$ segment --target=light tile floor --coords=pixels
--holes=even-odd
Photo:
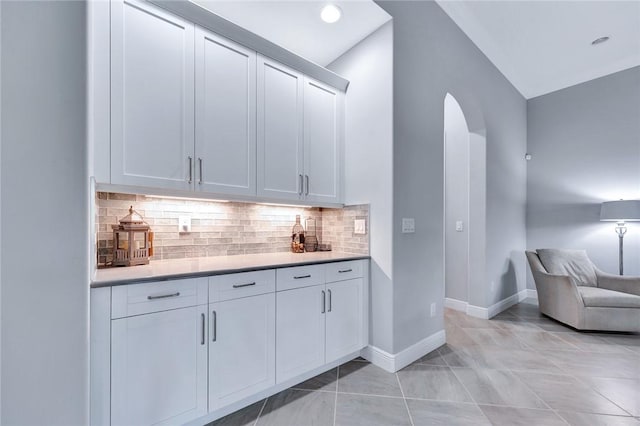
[[[534,300],[526,300],[490,320],[477,319],[452,310],[445,311],[447,343],[443,346],[395,374],[388,373],[363,360],[352,361],[217,421],[210,425],[254,425],[285,426],[332,425],[392,426],[409,425],[509,425],[573,425],[577,426],[620,425],[640,425],[640,334],[578,332],[540,314]]]

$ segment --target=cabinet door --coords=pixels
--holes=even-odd
[[[298,200],[302,196],[303,140],[303,76],[295,71],[264,57],[258,56],[257,132],[258,144],[258,163],[257,167],[258,195],[266,197],[281,199]]]
[[[266,294],[210,304],[211,331],[209,337],[209,411],[215,410],[275,385],[275,293]]]
[[[197,164],[196,189],[202,191],[243,195],[256,195],[256,53],[237,44],[202,29],[196,28],[195,74],[196,78],[196,142],[195,149]]]
[[[304,159],[305,181],[304,193],[307,200],[323,202],[340,202],[341,162],[341,133],[342,93],[333,88],[312,80],[305,78],[304,93]]]
[[[207,413],[207,353],[206,330],[206,305],[112,320],[111,387],[111,404],[112,425],[152,425],[184,423]]]
[[[192,189],[191,177],[194,142],[194,50],[193,25],[147,3],[133,0],[117,0],[112,2],[111,17],[111,183],[178,189]]]
[[[362,334],[363,326],[363,278],[349,280],[327,284],[326,343],[326,363],[330,362],[361,349],[364,345],[364,340]]]
[[[276,326],[276,382],[280,383],[321,366],[324,364],[325,316],[324,285],[283,291],[276,293],[277,301]]]

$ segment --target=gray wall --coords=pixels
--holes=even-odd
[[[1,189],[2,252],[1,265],[2,298],[1,315],[1,374],[2,380],[1,423],[5,425],[88,425],[88,289],[86,232],[87,228],[86,121],[86,51],[85,2],[52,2],[2,2],[1,101],[2,122]]]
[[[445,160],[445,221],[444,225],[445,239],[445,298],[468,302],[469,246],[469,235],[468,231],[469,223],[469,147],[470,137],[464,114],[459,105],[452,96],[447,96],[444,102]],[[463,232],[456,231],[456,221],[463,221]]]
[[[447,91],[456,98],[464,111],[471,131],[478,130],[478,118],[473,116],[473,110],[481,110],[486,124],[487,152],[487,276],[482,287],[470,289],[470,299],[476,293],[481,300],[473,304],[486,307],[525,288],[525,265],[524,261],[525,235],[526,167],[523,157],[526,149],[526,101],[441,9],[434,2],[396,1],[377,2],[394,18],[394,252],[394,353],[399,351],[443,329],[442,304],[444,297],[443,264],[443,103]],[[416,234],[401,234],[401,217],[416,217]],[[429,317],[429,304],[438,303],[438,314],[434,319]],[[492,292],[490,282],[496,283]]]
[[[370,221],[371,289],[370,344],[388,352],[392,352],[393,338],[392,233],[393,219],[393,74],[393,24],[388,22],[327,67],[351,81],[346,96],[345,193],[345,204],[370,204]]]
[[[630,69],[532,99],[528,100],[528,151],[534,156],[528,165],[527,246],[533,249],[546,247],[586,249],[590,257],[599,268],[611,273],[618,273],[618,239],[614,231],[615,223],[599,222],[600,202],[622,199],[640,199],[640,66]],[[632,223],[625,238],[625,275],[640,275],[640,225]],[[529,287],[535,288],[530,278]]]

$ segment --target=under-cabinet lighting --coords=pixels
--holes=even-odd
[[[313,208],[313,206],[300,205],[282,204],[277,203],[273,203],[259,202],[261,203],[256,203],[256,204],[268,206],[284,207],[297,208]]]
[[[231,200],[224,200],[204,198],[185,197],[177,196],[170,196],[150,195],[144,195],[148,198],[159,199],[178,200],[191,201],[206,202],[229,203]]]

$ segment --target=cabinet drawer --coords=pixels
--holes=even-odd
[[[186,279],[116,286],[112,288],[112,319],[191,306],[207,303],[207,278],[196,278],[192,279]]]
[[[326,282],[331,282],[340,281],[363,277],[363,266],[364,262],[360,260],[353,261],[350,261],[331,263],[325,265],[326,271]]]
[[[276,274],[277,280],[277,291],[280,291],[322,284],[325,284],[325,274],[324,265],[310,265],[308,266],[304,266],[278,269]]]
[[[213,303],[228,300],[257,295],[273,292],[275,291],[275,270],[268,270],[216,276],[209,277],[209,301]]]

